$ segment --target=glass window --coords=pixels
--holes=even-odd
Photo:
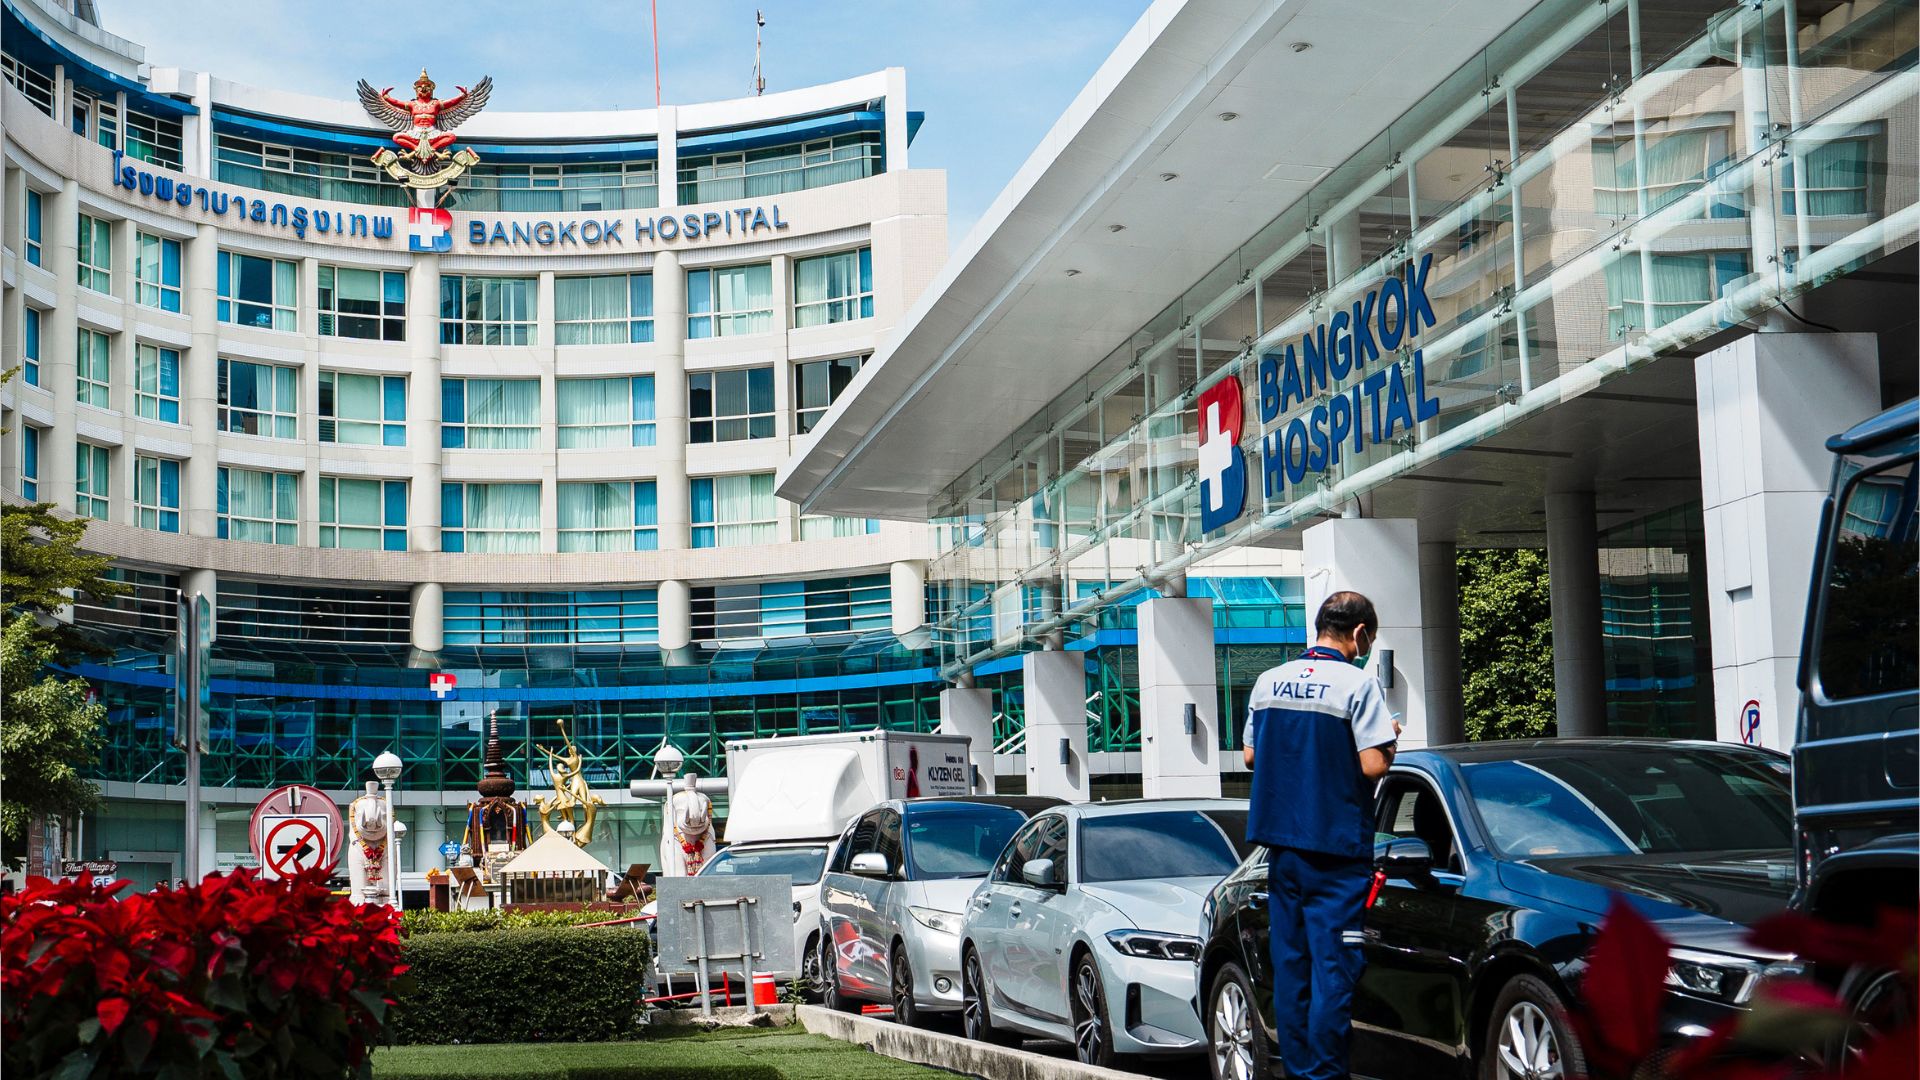
[[[527,345],[536,344],[535,321],[538,278],[486,277],[443,275],[441,279],[441,344]]]
[[[1375,844],[1391,838],[1417,838],[1427,845],[1435,866],[1455,872],[1459,871],[1452,827],[1437,790],[1423,780],[1397,776],[1389,779],[1378,801]]]
[[[1012,836],[1026,820],[1023,814],[1009,807],[984,804],[956,803],[943,805],[931,804],[918,807],[906,818],[906,858],[912,880],[982,877],[988,873]],[[898,860],[890,857],[890,863],[897,864]]]
[[[656,485],[654,481],[632,482],[560,483],[558,493],[558,550],[562,552],[651,550],[657,548]]]
[[[323,265],[318,268],[318,334],[366,340],[405,341],[406,275],[399,271],[383,271]]]
[[[26,385],[40,386],[41,310],[26,306],[23,310],[23,365],[22,378]]]
[[[214,134],[213,149],[217,179],[257,189],[330,201],[403,207],[412,205],[412,192],[387,177],[363,155],[324,152]],[[351,235],[368,235],[364,215],[342,215],[346,220],[340,230]]]
[[[706,443],[771,438],[775,435],[773,376],[772,367],[756,367],[733,370],[688,374],[689,443]]]
[[[862,365],[865,357],[855,356],[801,363],[795,366],[794,378],[796,433],[803,434],[810,432],[821,421],[832,404],[852,381]]]
[[[175,424],[180,422],[179,355],[177,350],[142,342],[136,344],[135,402],[137,416]]]
[[[721,849],[702,869],[700,876],[769,875],[790,877],[796,887],[818,883],[825,865],[827,848],[823,845],[801,847],[757,850]]]
[[[1460,766],[1493,846],[1516,858],[1728,851],[1791,847],[1793,840],[1793,818],[1787,770],[1749,753],[1667,747],[1560,749],[1524,760],[1483,761]]]
[[[1239,863],[1241,857],[1227,831],[1227,825],[1197,811],[1181,810],[1105,815],[1083,819],[1079,825],[1078,864],[1080,882],[1091,883],[1132,880],[1161,880],[1191,877],[1223,877]],[[1238,826],[1244,831],[1243,816]]]
[[[0,53],[0,73],[8,84],[13,86],[35,107],[49,117],[53,116],[53,81],[51,75],[18,60],[10,54]]]
[[[688,324],[688,338],[711,338],[766,332],[773,328],[773,304],[770,263],[745,266],[688,271],[687,284]]]
[[[402,551],[407,550],[407,485],[405,481],[322,476],[320,480],[319,546],[371,550]]]
[[[28,501],[36,501],[38,496],[37,485],[41,429],[28,425],[22,425],[21,472],[20,494]]]
[[[740,152],[680,157],[677,164],[681,204],[686,205],[774,195],[861,179],[884,172],[882,135],[878,132],[856,132],[825,139]]]
[[[1647,210],[1651,214],[1704,185],[1718,170],[1728,154],[1728,130],[1719,124],[1698,125],[1663,131],[1672,120],[1649,118],[1641,142],[1645,149],[1644,161],[1635,161],[1636,143],[1631,125],[1603,127],[1592,145],[1596,192],[1596,209],[1604,216],[1619,218],[1638,217],[1640,197],[1639,176],[1644,169]]]
[[[540,483],[510,483],[476,484],[447,483],[442,485],[442,550],[449,552],[496,552],[529,553],[539,550],[540,520]]]
[[[1056,816],[1048,815],[1031,820],[1017,832],[999,854],[989,875],[993,881],[1018,883],[1022,880],[1019,875],[1020,867],[1032,858],[1040,842],[1040,831],[1062,825],[1061,819]]]
[[[1854,138],[1831,141],[1805,151],[1805,192],[1809,216],[1865,215],[1871,212],[1870,181],[1876,170],[1873,158],[1876,140],[1872,138]],[[1782,157],[1782,212],[1788,215],[1796,214],[1795,162],[1792,154]]]
[[[181,246],[179,241],[139,232],[136,238],[135,260],[136,300],[139,304],[171,312],[181,312]]]
[[[444,379],[442,383],[442,447],[480,449],[531,449],[537,445],[540,427],[539,381],[535,379]]]
[[[804,541],[875,534],[879,533],[879,521],[875,519],[809,515],[799,518],[799,539]]]
[[[129,110],[125,153],[129,157],[167,168],[180,170],[183,160],[183,131],[181,121],[177,118],[156,117]]]
[[[104,520],[109,517],[110,493],[110,450],[105,447],[79,442],[76,449],[76,492],[75,511],[79,516]]]
[[[856,250],[796,260],[793,265],[794,326],[807,327],[873,317],[871,253],[869,247]]]
[[[278,260],[223,250],[217,253],[218,283],[217,315],[220,322],[281,331],[297,331],[297,263],[287,260]]]
[[[1653,327],[1648,326],[1647,302],[1642,287],[1642,264],[1639,252],[1627,252],[1606,267],[1605,276],[1608,296],[1609,332],[1615,338],[1665,325],[1715,300],[1728,284],[1748,274],[1748,258],[1745,252],[1696,253],[1650,256],[1653,285],[1651,302]]]
[[[296,545],[298,516],[297,475],[222,466],[218,471],[217,500],[218,535],[220,539],[284,545]]]
[[[627,378],[584,379],[560,379],[556,381],[556,409],[558,445],[559,449],[641,446],[655,446],[654,403],[654,376],[646,375]]]
[[[654,589],[628,589],[543,592],[447,592],[445,608],[446,643],[450,645],[502,645],[561,646],[589,643],[652,643],[658,641],[658,600]]]
[[[362,445],[404,446],[406,437],[406,378],[402,376],[385,376],[326,371],[319,372],[319,439],[323,442]]]
[[[1910,694],[1920,682],[1920,655],[1913,598],[1920,569],[1920,498],[1916,498],[1916,467],[1911,457],[1854,477],[1842,495],[1832,547],[1827,555],[1817,665],[1821,696],[1831,701],[1902,692]]]
[[[43,193],[30,189],[26,189],[25,237],[26,255],[28,263],[35,266],[42,266],[43,206]]]
[[[777,513],[773,473],[701,478],[691,480],[692,510],[692,546],[699,548],[755,545],[774,542]]]
[[[111,223],[81,213],[78,218],[78,282],[83,287],[104,293],[112,291]]]
[[[223,359],[219,361],[218,382],[219,430],[280,439],[298,438],[298,372],[296,368]]]
[[[110,340],[107,334],[81,327],[76,334],[76,393],[78,403],[104,408],[109,408],[109,390],[111,381]]]
[[[555,299],[556,345],[641,343],[653,341],[651,274],[556,278]]]
[[[180,531],[180,461],[140,456],[136,458],[135,501],[139,528],[176,533]]]

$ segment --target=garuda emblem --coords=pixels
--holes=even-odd
[[[392,86],[378,91],[363,79],[357,85],[358,98],[369,116],[393,130],[392,140],[401,150],[383,148],[372,156],[373,163],[407,186],[420,189],[434,189],[446,186],[479,161],[479,155],[467,147],[451,153],[446,148],[456,140],[452,130],[485,107],[492,89],[491,77],[483,77],[474,87],[456,86],[458,93],[442,100],[434,97],[435,85],[424,69],[414,84],[415,98],[404,101],[391,96]]]

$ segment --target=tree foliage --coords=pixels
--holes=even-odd
[[[1478,549],[1459,552],[1458,564],[1465,734],[1471,739],[1522,738],[1556,733],[1551,617],[1547,562],[1544,552],[1524,549]]]

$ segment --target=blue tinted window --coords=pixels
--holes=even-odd
[[[982,804],[958,803],[909,813],[906,824],[908,876],[914,880],[984,877],[1010,838],[1025,820],[1021,812],[1007,807]]]

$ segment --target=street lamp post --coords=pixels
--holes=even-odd
[[[402,909],[398,867],[395,848],[396,822],[393,799],[393,788],[402,771],[403,764],[400,758],[390,750],[379,754],[372,763],[372,771],[377,779],[383,784],[386,814],[386,833],[383,860],[386,871],[389,903],[397,911]]]

